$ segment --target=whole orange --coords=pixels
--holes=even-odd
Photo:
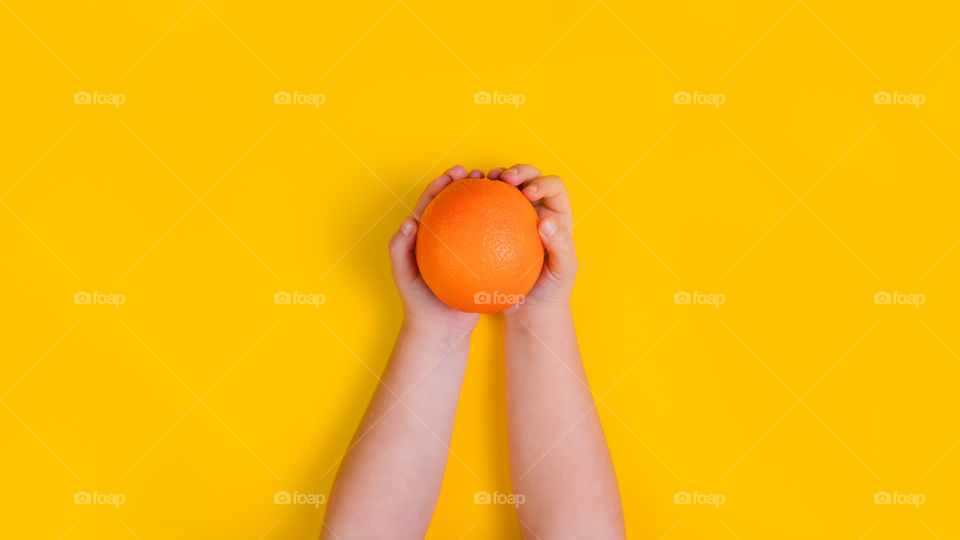
[[[441,301],[461,311],[479,313],[496,313],[521,301],[537,280],[543,263],[544,249],[538,233],[538,216],[532,205],[517,188],[499,180],[479,179],[454,180],[429,203],[421,217],[416,246],[416,254],[419,270],[426,284]]]

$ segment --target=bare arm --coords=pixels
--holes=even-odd
[[[334,540],[341,539],[424,538],[439,495],[453,428],[455,413],[467,361],[470,335],[478,320],[478,315],[462,313],[446,306],[434,297],[419,276],[414,255],[417,221],[429,201],[452,180],[468,176],[464,167],[454,167],[427,187],[411,217],[406,218],[389,243],[393,277],[404,305],[404,321],[385,372],[341,465],[329,501],[322,538]]]
[[[552,176],[541,177],[539,171],[529,166],[516,166],[500,176],[506,182],[524,186],[523,192],[535,205],[541,218],[540,233],[548,252],[548,259],[538,282],[522,304],[506,311],[505,339],[509,457],[514,492],[525,496],[517,511],[523,534],[532,538],[566,538],[617,539],[626,537],[618,485],[607,445],[581,360],[569,300],[577,267],[577,262],[572,236],[572,215],[568,196],[560,178]]]
[[[458,336],[452,332],[442,332],[405,323],[401,329],[389,363],[337,476],[325,522],[325,538],[423,538],[429,525],[440,491],[469,345],[468,331]]]

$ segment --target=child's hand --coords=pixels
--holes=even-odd
[[[392,274],[404,307],[405,322],[428,329],[448,328],[465,332],[476,325],[479,319],[479,314],[465,313],[450,307],[439,301],[421,278],[416,262],[415,249],[419,220],[428,203],[444,188],[454,180],[465,178],[483,178],[483,172],[475,169],[468,174],[464,167],[458,165],[451,168],[428,185],[416,204],[412,215],[404,219],[400,228],[391,239],[389,243],[389,250],[392,266]]]
[[[540,218],[539,229],[540,235],[548,254],[540,276],[533,288],[526,296],[523,303],[506,310],[504,314],[509,317],[514,314],[535,312],[544,309],[569,309],[569,303],[578,265],[572,234],[573,220],[570,200],[562,180],[556,176],[543,176],[534,166],[518,164],[508,169],[492,169],[487,176],[522,188],[522,192],[533,204]]]

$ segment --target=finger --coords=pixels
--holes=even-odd
[[[454,180],[461,179],[467,177],[467,172],[466,168],[460,165],[457,165],[447,170],[444,174],[451,177]]]
[[[565,281],[573,278],[577,271],[578,263],[572,235],[570,229],[563,227],[556,218],[551,216],[542,220],[539,225],[539,232],[544,245],[548,253],[546,264],[549,271],[555,278],[561,281]]]
[[[472,179],[480,179],[484,178],[484,172],[478,169],[472,169],[469,174],[468,177]]]
[[[502,168],[493,168],[495,169],[491,169],[487,175],[487,178],[495,180],[499,179],[501,174],[502,173],[504,169]]]
[[[389,251],[391,262],[391,269],[394,281],[400,289],[413,282],[419,275],[416,263],[414,250],[418,225],[417,220],[411,217],[407,217],[403,221],[399,229],[393,236],[389,242]]]
[[[528,182],[521,192],[532,202],[540,201],[547,208],[564,216],[566,222],[572,221],[572,208],[568,193],[561,178],[556,176],[543,176]]]
[[[500,175],[500,179],[512,185],[516,186],[533,179],[541,176],[541,171],[530,165],[518,164],[505,171]]]
[[[430,183],[421,195],[416,204],[412,213],[414,219],[419,220],[424,210],[431,200],[446,186],[454,180],[449,175],[445,174],[439,177]]]

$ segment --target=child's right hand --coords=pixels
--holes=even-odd
[[[465,333],[474,327],[480,318],[478,314],[462,312],[446,305],[435,296],[420,276],[416,260],[415,249],[419,220],[426,207],[438,193],[454,180],[465,178],[483,178],[483,172],[479,170],[468,171],[462,166],[458,165],[449,169],[442,175],[429,184],[420,197],[411,215],[404,219],[399,230],[394,234],[389,243],[389,250],[392,266],[392,275],[404,307],[405,323],[428,329],[451,329],[456,332]]]
[[[572,236],[573,220],[571,203],[562,179],[557,176],[542,176],[539,170],[530,165],[519,164],[507,169],[493,169],[488,174],[488,178],[497,179],[518,187],[534,206],[540,219],[538,227],[541,239],[547,251],[547,257],[540,275],[532,290],[524,297],[524,302],[506,310],[503,314],[508,318],[520,314],[534,314],[549,311],[564,310],[569,312],[570,297],[578,268],[578,261]]]

